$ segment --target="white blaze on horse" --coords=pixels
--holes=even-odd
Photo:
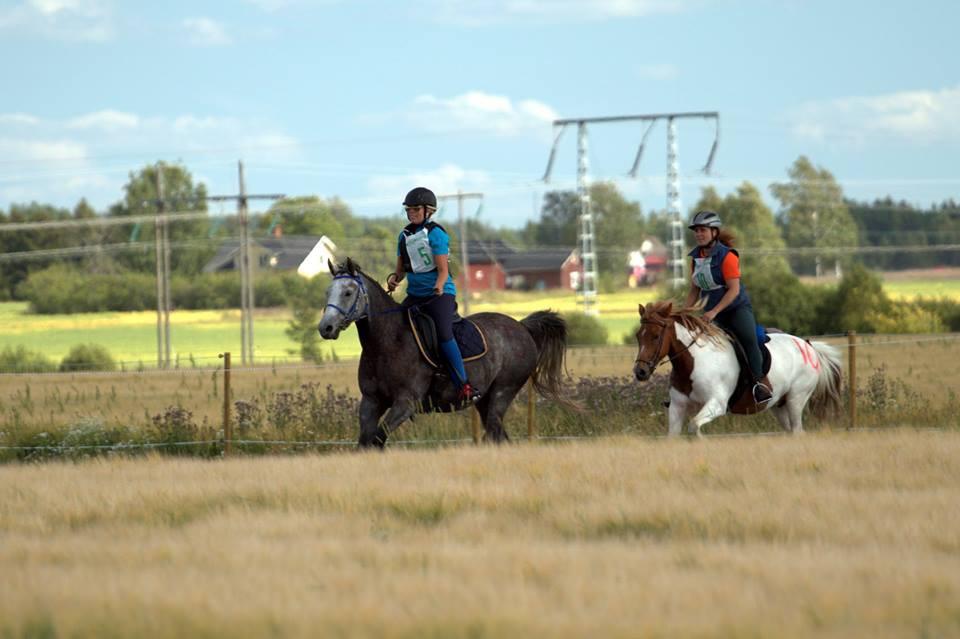
[[[811,408],[823,416],[829,408],[838,409],[840,400],[841,362],[837,349],[823,342],[813,342],[785,333],[770,333],[768,344],[770,368],[767,377],[772,387],[773,398],[759,407],[752,399],[752,381],[741,380],[741,368],[730,337],[716,325],[706,322],[694,313],[695,309],[674,309],[670,302],[654,302],[640,307],[641,325],[636,335],[639,349],[634,368],[635,377],[641,382],[649,379],[659,364],[669,361],[672,366],[670,381],[669,435],[678,435],[689,418],[689,432],[699,435],[704,424],[729,412],[736,414],[753,414],[770,408],[785,430],[795,433],[803,432],[802,417],[804,407],[812,400]]]

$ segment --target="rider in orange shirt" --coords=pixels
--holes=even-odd
[[[768,402],[772,397],[771,389],[763,382],[762,359],[758,343],[756,322],[750,299],[745,288],[741,283],[739,255],[733,247],[733,236],[722,228],[720,217],[713,211],[704,210],[696,213],[689,226],[694,235],[698,246],[689,254],[693,261],[691,286],[686,301],[686,306],[691,306],[700,298],[706,299],[703,316],[706,321],[714,321],[727,329],[735,335],[745,351],[754,383],[752,391],[755,402],[761,404]]]

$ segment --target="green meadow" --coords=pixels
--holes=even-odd
[[[0,348],[21,345],[59,362],[72,346],[83,343],[101,344],[126,368],[150,367],[156,364],[157,316],[155,312],[109,313],[62,315],[32,315],[24,302],[0,303]],[[171,314],[171,341],[173,357],[181,367],[208,365],[222,352],[241,353],[240,314],[236,309],[211,311],[176,311]],[[500,292],[483,296],[471,302],[469,312],[496,311],[520,318],[537,310],[550,309],[565,313],[578,310],[574,295],[554,292],[534,293]],[[609,344],[621,344],[637,323],[637,305],[651,301],[657,296],[657,289],[625,289],[599,295],[600,321],[607,327]],[[291,316],[287,308],[257,309],[255,316],[255,356],[261,362],[297,360],[297,345],[284,334]],[[941,297],[960,300],[960,279],[918,276],[905,279],[885,278],[884,289],[892,298]],[[360,349],[355,330],[347,330],[336,342],[324,342],[321,346],[326,360],[358,358]]]

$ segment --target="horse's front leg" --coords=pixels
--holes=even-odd
[[[670,388],[670,403],[668,413],[668,433],[671,437],[680,435],[686,418],[688,407],[690,401],[688,397],[675,389]]]
[[[698,413],[693,418],[690,425],[691,433],[701,437],[701,427],[705,424],[725,414],[726,412],[726,404],[715,398],[711,398],[706,402]]]
[[[398,397],[391,404],[383,421],[379,423],[379,416],[385,411],[381,409],[374,420],[371,416],[370,425],[365,427],[369,430],[364,431],[363,416],[363,408],[361,405],[361,438],[360,443],[361,447],[374,445],[383,448],[390,433],[397,429],[400,425],[413,416],[416,411],[416,402],[410,397]],[[364,432],[371,433],[366,440],[364,437]]]
[[[374,446],[383,448],[389,433],[380,426],[380,419],[388,407],[388,403],[378,400],[375,396],[363,395],[361,399],[359,411],[360,428],[359,447],[366,448]]]

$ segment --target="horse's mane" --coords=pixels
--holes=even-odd
[[[375,290],[379,291],[383,297],[397,304],[390,296],[377,279],[371,276],[362,269],[359,264],[353,261],[351,257],[347,257],[343,263],[337,264],[329,263],[330,270],[333,275],[345,274],[363,277],[368,283],[373,285]]]
[[[723,330],[712,323],[704,321],[700,315],[705,301],[701,300],[692,306],[686,307],[674,308],[671,301],[662,301],[652,302],[647,305],[645,314],[651,316],[663,319],[671,319],[678,323],[695,335],[701,335],[715,341],[723,339],[726,335]]]

